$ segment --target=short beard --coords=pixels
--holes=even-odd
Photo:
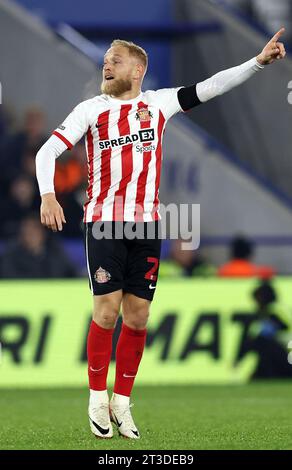
[[[101,85],[101,92],[108,95],[112,96],[117,97],[121,95],[126,92],[131,91],[132,87],[132,82],[128,79],[115,79],[108,81],[104,80]]]

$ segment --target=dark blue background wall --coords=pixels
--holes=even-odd
[[[159,38],[159,30],[173,24],[173,0],[149,0],[144,2],[136,0],[125,0],[121,1],[115,0],[106,1],[94,0],[82,0],[82,2],[69,0],[18,0],[18,2],[39,16],[50,25],[54,27],[63,22],[71,25],[92,41],[101,46],[106,50],[111,41],[116,38],[132,40],[146,49],[149,55],[149,67],[144,88],[158,88],[171,86],[170,73],[171,69],[170,56],[170,41],[165,38]]]
[[[146,1],[132,0],[125,0],[121,1],[115,0],[84,0],[75,2],[71,0],[18,0],[19,3],[43,16],[46,19],[50,21],[65,21],[68,23],[99,24],[124,23],[135,24],[138,22],[142,24],[157,25],[171,22],[172,18],[172,12],[173,0],[150,0]]]

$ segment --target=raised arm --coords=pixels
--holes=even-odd
[[[286,53],[283,43],[279,42],[280,36],[284,33],[285,29],[283,28],[278,31],[266,45],[259,55],[240,65],[221,71],[209,78],[190,87],[181,88],[178,92],[178,98],[182,108],[185,111],[199,104],[207,101],[219,95],[223,94],[244,82],[265,66],[285,57]]]
[[[267,65],[272,63],[276,60],[282,59],[285,57],[286,53],[284,45],[282,42],[279,42],[280,37],[284,34],[286,28],[281,28],[271,39],[266,45],[262,51],[257,57],[257,61],[262,65]]]

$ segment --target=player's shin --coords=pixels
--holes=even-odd
[[[140,330],[134,330],[123,323],[119,339],[117,344],[116,355],[116,373],[114,389],[114,396],[118,395],[122,395],[129,398],[130,396],[138,370],[143,353],[145,345],[147,331],[146,329]]]
[[[106,329],[101,327],[92,321],[90,326],[87,343],[88,370],[89,384],[90,390],[99,391],[99,392],[106,391],[107,387],[107,378],[108,370],[111,358],[112,348],[112,338],[114,329]],[[102,394],[94,394],[97,396],[102,399]],[[105,400],[107,395],[104,394]]]
[[[114,329],[104,329],[92,321],[89,331],[87,344],[88,364],[88,373],[89,379],[90,395],[88,411],[90,428],[93,434],[99,438],[111,438],[114,434],[110,420],[109,409],[109,399],[107,391],[107,375],[111,357],[112,347],[112,338]]]
[[[133,420],[131,412],[130,396],[138,370],[143,353],[146,339],[146,329],[140,330],[135,330],[123,324],[122,329],[117,346],[116,357],[116,376],[113,396],[110,403],[110,409],[111,419],[117,427],[119,434],[125,437],[133,439],[140,439],[140,434]]]

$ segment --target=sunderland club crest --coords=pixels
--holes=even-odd
[[[104,283],[108,282],[111,278],[111,276],[109,272],[108,272],[100,266],[96,271],[94,275],[94,278],[97,283]]]
[[[152,117],[153,119],[153,114],[146,108],[139,108],[136,114],[136,119],[141,121],[142,122],[149,121]]]

